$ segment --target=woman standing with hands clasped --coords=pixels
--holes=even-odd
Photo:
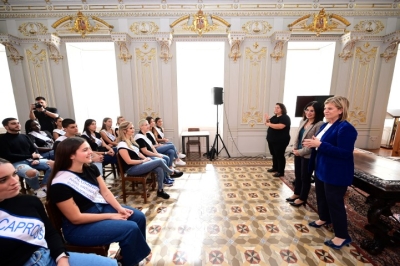
[[[309,148],[313,148],[310,160],[310,170],[315,170],[315,186],[317,201],[319,219],[308,224],[316,228],[332,223],[335,236],[333,239],[324,242],[325,245],[335,249],[340,249],[345,245],[349,245],[352,240],[348,234],[347,225],[347,216],[344,201],[344,197],[348,186],[352,184],[354,173],[354,159],[353,154],[354,146],[357,136],[357,130],[347,121],[348,115],[349,101],[344,97],[340,96],[337,96],[326,99],[325,103],[324,112],[327,123],[322,125],[316,137],[304,139],[303,146]]]
[[[298,207],[306,203],[311,186],[311,178],[312,172],[309,171],[308,167],[311,153],[311,149],[307,148],[302,145],[303,140],[311,138],[316,134],[323,123],[323,110],[321,104],[316,101],[314,101],[307,104],[304,109],[303,118],[300,123],[298,133],[294,143],[293,153],[295,156],[294,160],[295,172],[295,183],[294,194],[290,197],[286,199],[293,206]]]
[[[287,111],[285,105],[281,103],[276,103],[274,110],[274,116],[270,117],[265,113],[265,124],[268,128],[266,137],[272,158],[273,164],[271,169],[267,170],[269,172],[275,172],[274,177],[279,177],[284,176],[284,171],[286,163],[285,155],[285,151],[290,141],[290,127],[291,123],[290,118],[287,114]]]

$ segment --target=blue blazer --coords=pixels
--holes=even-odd
[[[323,182],[334,185],[341,186],[348,186],[352,184],[354,173],[354,156],[353,158],[354,145],[358,134],[356,130],[349,122],[337,120],[324,134],[320,140],[321,144],[317,150],[313,148],[310,161],[310,170],[315,170],[316,177]],[[320,129],[318,133],[326,127],[327,123],[325,123]]]

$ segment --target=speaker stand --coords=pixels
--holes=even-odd
[[[212,146],[210,150],[210,160],[211,162],[214,156],[213,155],[214,148],[216,152],[216,156],[218,156],[222,150],[226,149],[225,150],[229,158],[231,157],[224,143],[222,138],[219,133],[219,123],[218,108],[218,104],[217,107],[217,122],[216,135]],[[222,145],[222,146],[221,150],[219,150],[218,145],[218,139],[221,141]]]

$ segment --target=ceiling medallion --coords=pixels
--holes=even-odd
[[[317,37],[321,35],[319,34],[326,32],[335,33],[339,33],[343,34],[345,32],[345,28],[351,24],[344,18],[336,14],[329,14],[325,12],[324,8],[317,14],[312,14],[306,15],[298,19],[288,26],[291,31],[306,31],[315,32]]]

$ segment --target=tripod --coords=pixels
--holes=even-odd
[[[210,155],[209,156],[211,162],[214,156],[214,155],[218,156],[222,150],[226,149],[225,150],[228,155],[229,159],[231,157],[224,143],[222,138],[219,133],[219,123],[218,108],[218,104],[217,107],[217,122],[216,135],[212,146],[210,151]],[[222,145],[222,146],[221,150],[219,150],[218,145],[218,139],[221,141]]]

